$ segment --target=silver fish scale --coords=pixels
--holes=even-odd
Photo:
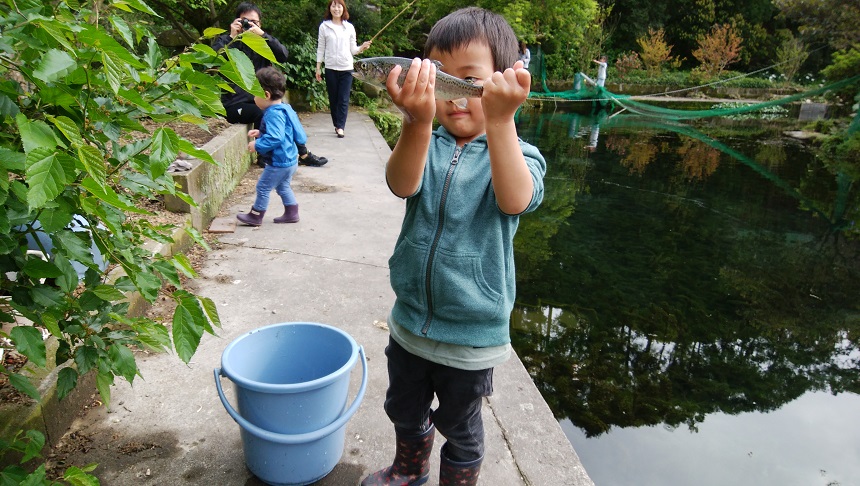
[[[412,63],[411,59],[399,57],[375,57],[358,60],[354,64],[353,76],[362,81],[385,90],[385,85],[388,75],[395,65],[399,65],[403,68],[398,80],[398,85],[402,86],[408,70]],[[440,70],[441,64],[437,61],[433,61],[437,68],[435,88],[435,98],[443,100],[450,100],[473,97],[482,97],[482,87],[445,73]]]

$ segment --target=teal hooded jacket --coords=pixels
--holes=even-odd
[[[417,192],[407,198],[404,220],[393,254],[389,260],[390,281],[397,298],[391,313],[395,322],[416,335],[441,342],[474,347],[499,346],[510,342],[509,321],[516,294],[513,240],[520,216],[504,214],[498,207],[492,185],[489,153],[485,134],[459,149],[451,135],[442,126],[433,133],[422,180]],[[542,202],[546,162],[536,147],[520,140],[520,145],[533,180],[533,196],[526,212],[533,211]]]

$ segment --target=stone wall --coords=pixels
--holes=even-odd
[[[176,212],[190,213],[192,226],[199,231],[204,231],[217,214],[224,200],[233,191],[249,168],[251,156],[247,149],[247,131],[253,127],[249,125],[232,125],[200,148],[209,153],[218,165],[191,158],[192,170],[171,173],[180,190],[188,194],[198,206],[193,207],[179,197],[169,196],[165,198],[166,209]]]

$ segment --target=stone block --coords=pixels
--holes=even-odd
[[[217,164],[212,164],[196,159],[189,160],[192,166],[190,170],[171,174],[179,189],[188,194],[195,203],[196,207],[175,196],[165,196],[165,206],[169,211],[190,213],[192,226],[199,231],[204,231],[217,214],[222,203],[238,184],[248,169],[251,161],[251,155],[247,149],[247,131],[253,127],[249,125],[233,125],[200,148],[210,154]]]
[[[799,121],[812,121],[825,118],[827,107],[827,103],[816,103],[810,102],[808,103],[802,103],[800,107],[799,118],[798,116]]]

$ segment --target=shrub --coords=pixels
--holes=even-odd
[[[614,64],[619,77],[622,81],[626,81],[626,77],[630,72],[641,69],[643,65],[638,53],[634,51],[630,51],[629,53],[620,55]]]
[[[742,39],[733,26],[729,24],[721,24],[713,27],[708,33],[698,38],[698,47],[691,53],[701,64],[697,70],[703,74],[705,79],[712,79],[719,76],[729,64],[739,61]]]
[[[637,44],[642,48],[641,60],[648,72],[652,75],[659,75],[662,71],[664,65],[673,69],[679,67],[682,60],[680,60],[670,55],[673,46],[667,44],[665,40],[665,33],[662,28],[655,31],[653,28],[649,28],[647,35],[637,39]]]

